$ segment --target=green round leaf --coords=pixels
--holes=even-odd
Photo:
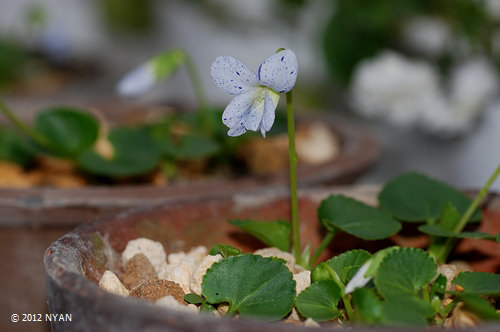
[[[333,226],[339,228],[348,233],[366,240],[374,240],[386,238],[400,231],[401,225],[384,212],[348,197],[341,195],[330,195],[327,199],[323,200],[319,208],[318,213],[320,221],[328,228]]]
[[[375,276],[374,281],[378,291],[386,298],[395,298],[404,297],[410,295],[417,296],[419,289],[424,285],[430,282],[437,275],[437,265],[434,259],[426,252],[421,249],[415,248],[401,248],[388,253],[380,264],[377,274]]]
[[[41,112],[36,117],[34,125],[35,130],[47,138],[51,148],[50,152],[63,157],[75,157],[84,150],[91,147],[97,139],[99,130],[99,124],[95,117],[89,113],[81,110],[65,107],[47,109]]]
[[[312,284],[298,295],[296,299],[296,306],[301,315],[307,318],[311,318],[317,321],[325,321],[337,318],[340,314],[337,308],[338,303],[341,295],[341,291],[338,285],[332,280],[323,280]]]
[[[381,208],[400,220],[412,222],[416,222],[437,220],[440,216],[446,203],[451,203],[456,209],[459,215],[463,215],[471,203],[471,200],[461,192],[441,182],[418,173],[408,173],[400,176],[387,183],[379,195],[379,201]],[[478,209],[471,218],[471,221],[478,221],[482,216]]]
[[[281,260],[270,258],[265,258],[257,255],[245,254],[224,259],[214,264],[207,272],[203,278],[202,285],[202,292],[208,303],[215,304],[227,302],[230,306],[229,313],[238,313],[243,318],[256,318],[268,320],[275,320],[286,316],[292,309],[296,292],[292,273],[288,269]]]
[[[500,295],[500,275],[491,273],[483,272],[460,272],[457,277],[452,282],[463,287],[465,292],[480,295]]]
[[[147,133],[139,129],[118,128],[111,131],[109,135],[109,140],[114,148],[114,156],[111,160],[106,159],[89,149],[84,151],[81,155],[78,156],[77,162],[80,167],[93,174],[103,176],[117,177],[142,175],[154,169],[157,165],[159,161],[161,153],[155,142],[151,139]]]

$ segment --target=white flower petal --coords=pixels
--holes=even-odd
[[[153,68],[148,64],[146,63],[137,68],[123,77],[118,84],[116,88],[116,92],[121,96],[132,97],[138,96],[150,90],[155,84],[156,80]]]
[[[218,56],[212,64],[211,69],[211,76],[216,85],[221,89],[230,94],[237,95],[248,92],[255,88],[257,84],[257,75],[243,63],[239,60],[230,56]]]
[[[249,92],[236,96],[228,105],[225,109],[222,116],[222,122],[227,126],[231,128],[242,125],[241,121],[244,116],[250,111],[250,108],[254,100],[256,92],[254,89]]]
[[[260,88],[258,91],[252,104],[249,113],[244,116],[243,121],[244,126],[248,130],[256,131],[260,127],[264,111],[267,93],[266,92],[267,88]]]
[[[361,266],[352,279],[349,281],[344,290],[345,294],[348,294],[354,291],[355,289],[363,287],[372,279],[371,277],[367,278],[365,277],[365,273],[366,273],[371,263],[371,259]]]
[[[277,93],[268,89],[267,90],[265,102],[264,112],[261,123],[260,128],[259,128],[263,137],[265,137],[265,133],[270,130],[274,122],[275,118],[275,112],[279,99],[280,95]]]
[[[231,128],[228,132],[228,136],[233,136],[231,137],[238,136],[239,136],[245,133],[246,132],[246,128],[242,125],[239,126]]]
[[[293,51],[286,49],[271,56],[264,61],[259,68],[258,75],[259,83],[268,87],[279,93],[289,92],[294,86],[296,81],[298,70],[298,65],[296,57]]]

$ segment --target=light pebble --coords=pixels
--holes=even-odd
[[[181,263],[176,265],[170,264],[164,267],[158,274],[158,278],[160,279],[172,281],[178,283],[186,294],[191,292],[190,284],[191,282],[191,278],[193,271],[191,266],[186,264]]]
[[[219,254],[215,255],[209,255],[205,256],[199,265],[194,272],[191,278],[191,291],[196,294],[201,295],[202,291],[201,286],[203,277],[208,269],[216,262],[220,261],[223,257]]]
[[[317,327],[317,328],[321,327],[320,324],[311,318],[309,318],[305,320],[304,325],[306,327]]]
[[[311,284],[310,277],[311,273],[312,272],[307,270],[293,275],[293,279],[296,281],[296,294],[298,295]]]
[[[109,292],[122,296],[127,297],[129,294],[129,292],[119,279],[112,271],[106,270],[103,275],[99,281],[99,287]]]
[[[192,249],[187,253],[183,252],[171,253],[168,256],[168,263],[173,265],[177,265],[182,263],[191,266],[191,270],[195,270],[197,266],[201,263],[202,259],[207,255],[208,251],[206,247],[202,246],[199,246]]]
[[[193,304],[183,305],[178,302],[173,296],[169,295],[166,296],[161,298],[156,301],[155,304],[165,308],[181,312],[192,313],[197,313],[200,311],[199,310],[197,306]]]
[[[260,249],[254,252],[255,255],[259,255],[263,257],[275,257],[283,259],[287,262],[286,265],[291,272],[294,273],[295,271],[295,257],[290,253],[282,251],[280,249],[273,247],[269,247],[271,248],[266,248]]]
[[[157,274],[162,271],[166,265],[166,254],[162,245],[160,242],[155,241],[145,238],[138,238],[128,242],[126,247],[122,254],[122,262],[125,267],[126,262],[136,255],[136,254],[141,253],[145,255],[154,267]]]

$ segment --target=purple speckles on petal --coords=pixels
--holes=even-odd
[[[240,73],[238,72],[235,73],[239,76],[240,76]]]
[[[295,72],[293,71],[289,73],[291,74],[289,75],[291,75]]]
[[[226,119],[228,118],[224,118],[224,121],[228,120]]]
[[[284,60],[284,56],[281,57],[281,62],[285,61]]]
[[[259,67],[258,72],[258,78],[260,81],[261,77],[261,73],[262,63]]]

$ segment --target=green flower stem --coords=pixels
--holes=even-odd
[[[41,134],[34,130],[13,114],[7,106],[0,100],[0,110],[19,130],[39,144],[44,147],[51,147],[45,136],[41,135]]]
[[[347,318],[351,321],[353,321],[354,317],[354,313],[351,304],[350,299],[348,294],[345,294],[345,286],[344,284],[338,275],[329,265],[325,263],[321,263],[321,266],[325,268],[329,273],[333,280],[338,284],[341,289],[341,298],[344,304],[344,307],[346,311]]]
[[[328,232],[328,233],[323,239],[320,245],[315,252],[310,262],[311,267],[313,266],[320,256],[321,254],[324,250],[330,243],[337,233],[337,232],[336,228],[335,230]]]
[[[205,130],[208,134],[212,133],[212,127],[206,95],[203,87],[199,73],[194,62],[187,52],[184,52],[185,56],[185,64],[197,99],[198,105],[200,109],[202,120],[202,124]]]
[[[500,165],[498,165],[496,169],[478,194],[468,208],[458,223],[455,227],[453,231],[457,234],[461,232],[473,214],[476,210],[483,199],[487,194],[490,188],[493,184],[496,179],[500,174]],[[439,248],[440,250],[435,254],[436,259],[440,262],[445,262],[448,256],[455,244],[457,240],[456,238],[450,237],[445,242],[443,246]]]
[[[297,166],[298,158],[295,145],[295,129],[293,108],[292,99],[292,91],[286,92],[287,112],[287,121],[289,145],[290,176],[291,201],[292,217],[292,224],[293,246],[295,256],[297,264],[301,265],[301,249],[299,223],[298,203],[297,186]]]

